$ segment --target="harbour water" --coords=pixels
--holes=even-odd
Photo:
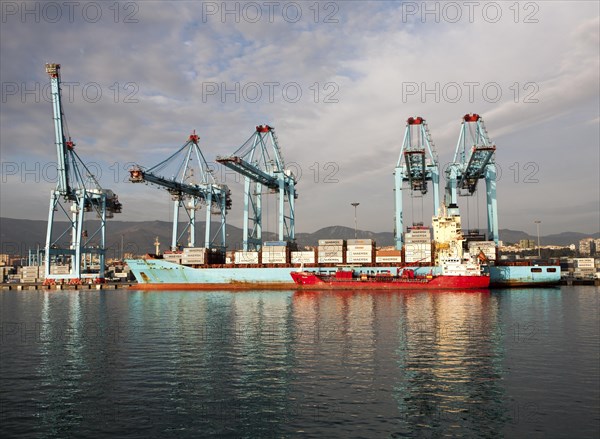
[[[371,292],[349,291],[321,292],[146,292],[125,290],[107,291],[5,291],[0,293],[0,433],[2,437],[304,437],[313,438],[336,437],[598,437],[600,433],[600,288],[563,286],[559,288],[496,290],[485,292]]]

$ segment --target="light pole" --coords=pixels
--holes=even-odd
[[[357,206],[361,203],[355,202],[351,203],[351,204],[354,208],[354,213],[355,231],[355,240],[357,237]]]
[[[538,258],[541,259],[541,255],[540,238],[540,234],[539,229],[541,221],[539,220],[535,220],[534,223],[536,224],[537,232],[537,238],[538,254]]]

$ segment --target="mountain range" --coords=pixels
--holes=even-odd
[[[107,241],[108,257],[120,257],[121,251],[142,254],[155,251],[154,240],[158,237],[161,251],[167,250],[171,243],[172,227],[171,222],[161,221],[109,221],[107,228]],[[0,217],[0,253],[27,255],[29,249],[43,248],[45,244],[47,226],[47,222],[42,220],[26,220]],[[342,226],[329,226],[310,233],[296,233],[296,240],[299,246],[315,246],[319,239],[351,239],[355,237],[355,229]],[[593,235],[575,232],[565,232],[558,234],[540,236],[541,245],[561,245],[578,244],[579,240],[589,237],[600,238],[600,232]],[[376,232],[357,230],[357,238],[372,239],[380,246],[394,246],[394,237],[392,232]],[[228,249],[232,250],[241,249],[243,238],[242,229],[227,224],[226,232]],[[500,229],[500,239],[505,243],[514,243],[522,239],[537,240],[537,237],[530,235],[525,232],[506,229]],[[204,243],[204,222],[198,222],[197,228],[196,246],[201,247]],[[99,221],[87,221],[86,227],[90,236],[99,226]],[[263,234],[263,241],[277,240],[275,233],[267,232]],[[59,236],[66,228],[68,223],[58,223],[57,231]],[[212,234],[216,233],[220,224],[212,223]],[[187,243],[187,231],[181,238],[181,243]],[[66,235],[60,242],[64,245],[70,238]],[[179,228],[180,236],[184,225]]]

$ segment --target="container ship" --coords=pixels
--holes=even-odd
[[[459,215],[443,212],[433,218],[433,238],[430,229],[422,226],[411,227],[406,235],[405,250],[377,250],[375,242],[369,239],[331,239],[319,240],[317,248],[310,250],[298,250],[285,241],[265,242],[261,251],[234,251],[231,258],[223,260],[223,255],[203,248],[186,248],[179,252],[166,253],[159,257],[126,260],[139,283],[131,288],[149,290],[216,290],[281,289],[293,290],[304,287],[306,282],[313,282],[312,288],[333,288],[332,282],[340,276],[347,276],[345,288],[352,287],[368,289],[472,289],[492,287],[537,286],[557,284],[560,280],[560,267],[548,266],[504,266],[496,264],[496,248],[493,241],[469,241],[463,236]],[[408,276],[417,279],[409,282]],[[305,276],[298,275],[299,269]]]

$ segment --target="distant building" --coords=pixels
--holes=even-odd
[[[579,241],[579,253],[583,255],[591,255],[595,253],[595,249],[594,240],[593,238],[586,238]]]
[[[10,257],[10,255],[6,254],[0,254],[0,266],[4,266],[9,265]]]
[[[519,247],[521,247],[523,249],[531,249],[536,248],[536,242],[533,240],[523,239],[519,241]]]
[[[595,252],[596,254],[600,255],[600,238],[594,240]]]

